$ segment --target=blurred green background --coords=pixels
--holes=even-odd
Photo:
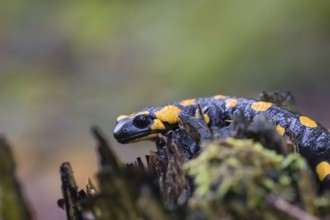
[[[97,124],[107,133],[124,162],[130,162],[138,156],[142,156],[152,148],[153,143],[134,144],[121,146],[112,139],[112,131],[117,115],[131,113],[145,106],[159,105],[182,99],[219,94],[255,97],[262,91],[290,91],[294,94],[299,111],[330,127],[330,104],[329,100],[330,68],[330,3],[326,1],[125,1],[16,1],[4,0],[0,4],[0,131],[11,140],[18,163],[18,172],[37,219],[64,219],[64,212],[55,205],[61,195],[58,168],[61,162],[70,161],[75,171],[79,185],[83,187],[88,176],[93,176],[96,171],[96,157],[94,153],[94,142],[89,132],[90,126]]]

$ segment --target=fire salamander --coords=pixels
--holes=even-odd
[[[158,137],[158,133],[164,133],[176,127],[179,120],[179,114],[185,114],[194,116],[199,105],[202,108],[205,120],[208,126],[225,126],[224,121],[231,119],[235,110],[241,110],[246,118],[252,121],[258,114],[265,114],[268,119],[273,123],[277,131],[281,136],[286,135],[290,138],[293,137],[299,148],[299,153],[306,158],[311,167],[315,170],[319,180],[327,186],[330,186],[330,131],[310,118],[290,111],[277,106],[270,102],[258,101],[251,99],[232,97],[220,95],[215,95],[217,96],[185,100],[161,107],[158,106],[146,108],[139,112],[129,115],[122,115],[117,118],[117,124],[114,130],[114,137],[121,143],[129,143],[144,140],[154,140]]]

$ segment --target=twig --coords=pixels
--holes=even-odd
[[[295,206],[280,198],[273,196],[268,196],[267,198],[267,202],[271,205],[285,213],[286,213],[289,215],[301,220],[318,220],[320,219],[316,217],[311,215],[303,210]]]

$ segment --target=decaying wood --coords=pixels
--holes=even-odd
[[[100,165],[100,169],[97,175],[99,184],[98,193],[87,200],[82,200],[81,203],[85,211],[92,213],[95,218],[102,220],[115,219],[119,220],[140,219],[168,219],[167,214],[156,195],[151,176],[145,172],[141,166],[141,162],[139,159],[137,163],[140,168],[132,166],[127,166],[122,164],[110,147],[108,142],[105,137],[99,129],[95,127],[92,132],[97,142],[98,147],[97,148]]]
[[[60,171],[62,186],[62,192],[65,210],[67,215],[67,219],[70,220],[83,220],[83,218],[79,202],[84,196],[79,195],[78,186],[77,186],[73,175],[73,171],[70,164],[67,161],[60,166]]]

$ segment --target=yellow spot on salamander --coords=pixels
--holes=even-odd
[[[328,163],[324,161],[320,163],[316,166],[316,171],[320,181],[323,181],[324,180],[326,176],[330,174],[330,167],[329,163]]]
[[[226,102],[226,107],[235,107],[237,104],[237,99],[228,99],[224,102]]]
[[[219,99],[225,99],[227,97],[223,95],[215,95],[214,98]]]
[[[130,116],[128,115],[121,115],[117,117],[117,122],[125,118],[128,118]]]
[[[301,124],[307,127],[313,128],[317,127],[317,123],[313,120],[305,116],[300,116],[299,119]]]
[[[215,95],[214,98],[219,99],[225,99],[227,97],[223,95]]]
[[[233,120],[227,119],[224,120],[224,121],[229,123],[233,123]]]
[[[150,114],[150,112],[148,111],[141,111],[143,112],[134,113],[130,115],[121,115],[117,117],[117,122],[123,119],[128,118],[132,118],[138,115],[146,114]]]
[[[276,129],[277,133],[281,135],[282,137],[285,133],[285,130],[282,126],[278,124],[276,127]]]
[[[266,102],[260,101],[258,102],[254,102],[251,106],[252,109],[256,111],[260,111],[260,112],[268,110],[273,104],[269,102]]]
[[[143,137],[137,138],[129,142],[130,143],[138,142],[144,140],[150,140],[154,139],[158,137],[158,134],[156,133],[152,133],[154,134],[150,134]]]
[[[165,128],[164,124],[158,119],[155,119],[153,120],[154,122],[150,128],[152,129],[150,130],[164,130]]]
[[[183,106],[187,106],[195,104],[196,100],[197,99],[186,99],[188,100],[184,100],[179,103]]]
[[[179,117],[178,116],[179,112],[181,112],[181,111],[177,106],[169,105],[164,107],[155,113],[156,118],[163,122],[166,122],[170,124],[174,124],[178,122]]]
[[[328,129],[329,134],[330,133],[330,129]]]
[[[206,123],[208,124],[210,121],[210,119],[208,115],[206,114],[204,114],[204,118]]]
[[[140,112],[130,115],[130,117],[134,117],[138,115],[149,114],[151,113],[148,111],[143,111],[141,112]]]

